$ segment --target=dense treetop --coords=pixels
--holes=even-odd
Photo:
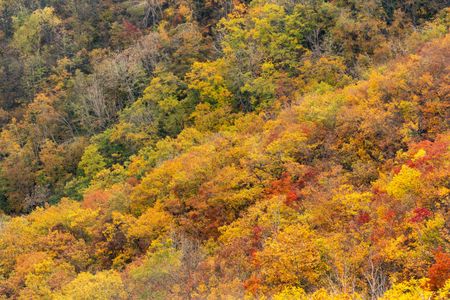
[[[449,225],[450,157],[450,13],[448,1],[403,0],[310,0],[196,1],[0,0],[0,299],[430,299],[448,299],[450,291],[450,230]]]

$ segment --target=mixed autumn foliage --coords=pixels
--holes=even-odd
[[[172,1],[160,0],[112,1],[0,0],[0,299],[416,299],[448,299],[450,295],[450,123],[450,12],[447,1],[334,0]]]

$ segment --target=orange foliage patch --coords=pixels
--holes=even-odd
[[[437,290],[444,286],[445,282],[450,278],[450,256],[448,253],[442,252],[440,250],[435,253],[435,263],[429,268],[428,273],[428,278],[430,279],[429,283],[432,290]]]

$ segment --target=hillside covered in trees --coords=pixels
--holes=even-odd
[[[329,299],[450,299],[450,2],[441,0],[0,0],[0,299],[272,299],[276,300]]]

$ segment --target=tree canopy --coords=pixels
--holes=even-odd
[[[450,291],[450,245],[449,210],[450,188],[450,34],[450,10],[446,1],[331,0],[174,1],[0,0],[0,299],[448,299]]]

